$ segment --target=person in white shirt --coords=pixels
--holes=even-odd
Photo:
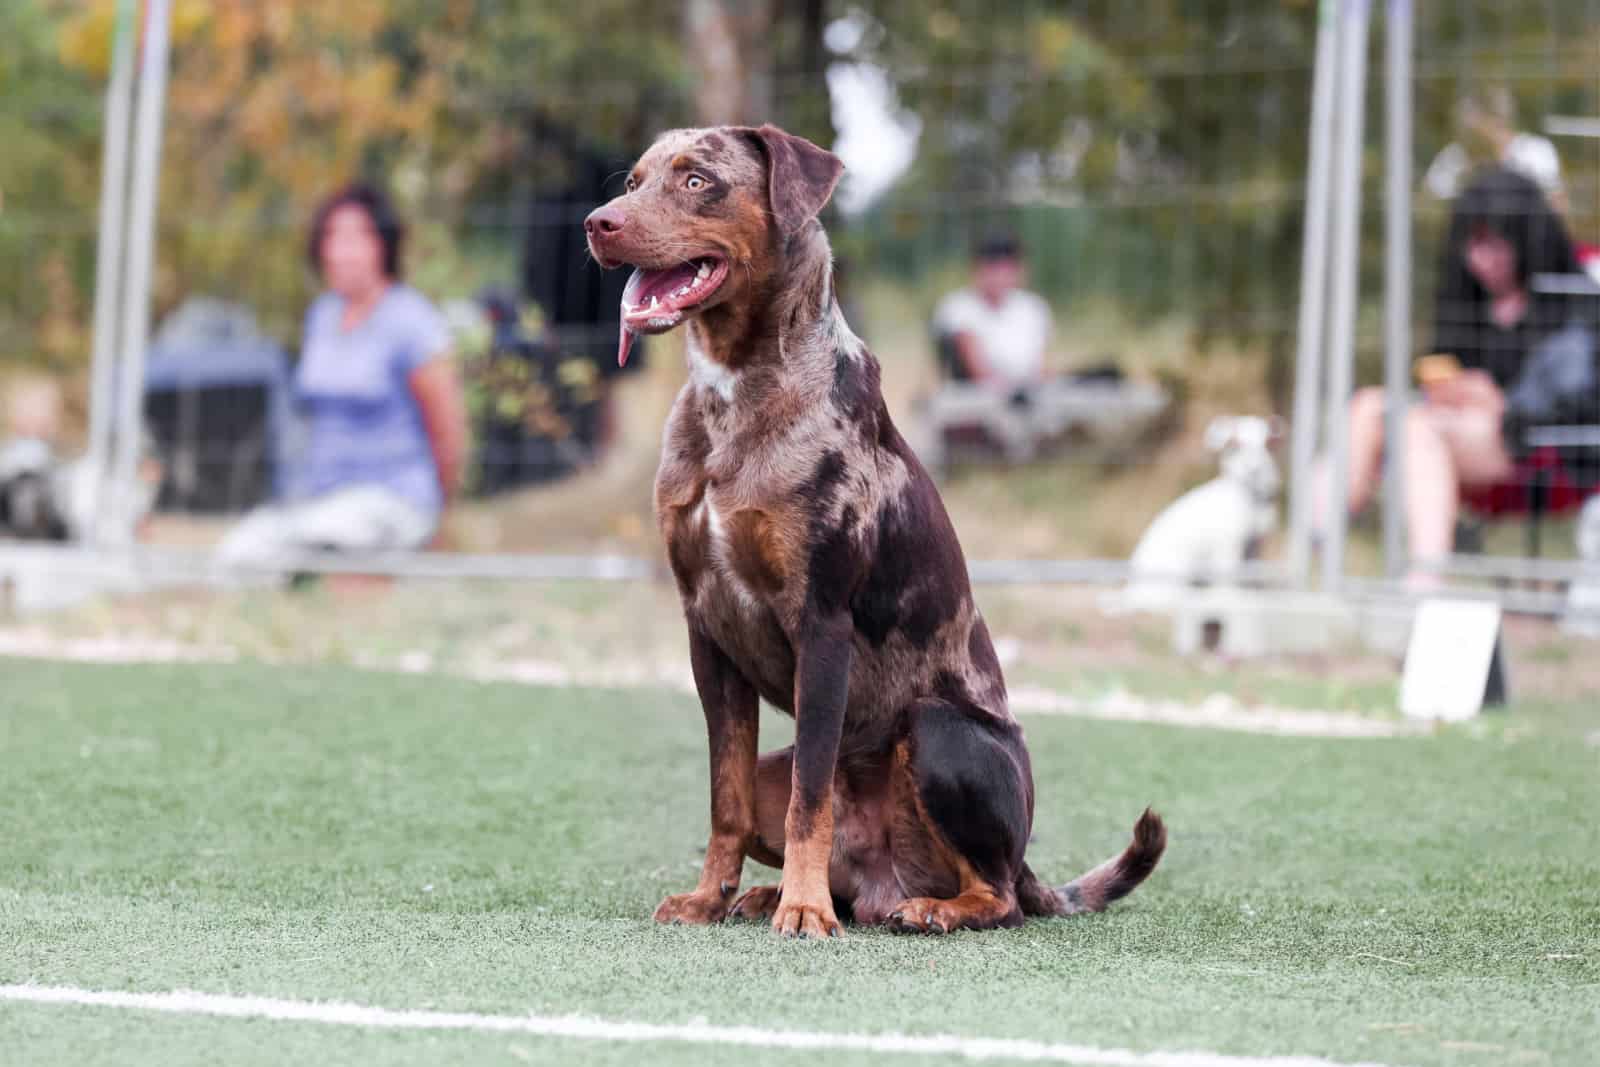
[[[1038,295],[1023,289],[1025,270],[1020,243],[1008,234],[985,239],[974,250],[972,284],[945,296],[934,314],[934,329],[947,371],[957,381],[967,381],[1012,391],[1023,391],[1043,381],[1045,374],[1045,355],[1053,329],[1049,305]]]
[[[1517,130],[1515,100],[1507,88],[1499,86],[1463,96],[1456,106],[1457,139],[1438,153],[1424,174],[1424,187],[1438,199],[1451,201],[1480,167],[1496,163],[1535,182],[1557,214],[1566,215],[1567,199],[1562,180],[1560,162],[1555,146],[1547,138]]]

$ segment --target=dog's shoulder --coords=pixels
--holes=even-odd
[[[851,336],[852,343],[841,340],[831,347],[831,382],[828,395],[835,428],[842,430],[849,426],[864,446],[881,447],[885,444],[880,434],[888,422],[886,408],[881,389],[881,370],[877,359],[863,346]]]
[[[672,509],[693,505],[703,491],[706,464],[711,450],[711,439],[692,383],[681,388],[670,412],[663,430],[661,457],[655,481],[655,506],[659,516]]]

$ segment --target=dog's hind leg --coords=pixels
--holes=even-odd
[[[1031,822],[1029,798],[1031,786],[1020,730],[1015,724],[941,700],[926,700],[913,707],[907,737],[897,750],[895,776],[896,800],[895,863],[908,892],[922,892],[892,907],[885,920],[894,929],[910,932],[942,933],[961,928],[976,929],[1020,925],[1023,915],[1015,889]]]
[[[756,839],[749,849],[749,857],[767,866],[781,869],[783,862],[785,820],[789,803],[793,771],[793,747],[786,748],[763,754],[759,759],[756,774]],[[769,919],[776,911],[780,897],[780,885],[765,885],[751,888],[736,901],[730,911],[730,918]]]
[[[763,754],[759,757],[756,774],[756,839],[749,851],[750,857],[765,865],[781,869],[783,861],[786,817],[792,785],[794,751],[792,746]]]

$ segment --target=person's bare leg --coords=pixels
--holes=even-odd
[[[1453,409],[1446,418],[1436,421],[1464,487],[1472,488],[1502,483],[1515,474],[1515,465],[1506,449],[1502,435],[1500,414],[1496,409],[1470,408]]]
[[[1441,560],[1452,551],[1461,486],[1452,452],[1438,424],[1438,414],[1423,406],[1410,412],[1406,421],[1406,445],[1404,483],[1409,547],[1413,562]],[[1425,572],[1413,573],[1413,584],[1430,581]]]
[[[1352,515],[1362,513],[1371,502],[1381,479],[1385,431],[1384,420],[1386,401],[1385,392],[1379,387],[1368,387],[1357,391],[1351,398],[1348,446],[1348,506]]]
[[[1373,499],[1381,474],[1384,427],[1385,396],[1382,389],[1370,387],[1359,390],[1352,396],[1349,408],[1348,452],[1346,505],[1352,516],[1364,511]],[[1331,489],[1332,472],[1329,458],[1325,455],[1318,458],[1312,475],[1314,490],[1312,521],[1313,529],[1319,532],[1326,529]]]

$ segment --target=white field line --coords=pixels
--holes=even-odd
[[[234,662],[239,658],[236,651],[225,646],[207,646],[160,639],[133,637],[96,637],[62,638],[34,629],[0,630],[0,656],[101,664],[178,663],[217,663]]]
[[[29,985],[0,985],[0,1002],[100,1007],[183,1015],[299,1022],[378,1029],[476,1031],[615,1043],[667,1043],[748,1048],[856,1052],[960,1059],[1072,1064],[1087,1067],[1383,1067],[1372,1063],[1344,1064],[1316,1057],[1296,1056],[1251,1057],[1199,1052],[1148,1052],[1018,1039],[980,1038],[949,1035],[854,1034],[711,1025],[707,1023],[655,1024],[574,1016],[507,1015],[388,1009],[336,1002],[318,1002],[192,992],[138,993]]]
[[[1352,738],[1383,738],[1427,733],[1427,723],[1380,719],[1344,712],[1242,704],[1220,692],[1194,703],[1144,698],[1120,690],[1097,697],[1079,697],[1035,685],[1013,687],[1009,704],[1015,713],[1154,723],[1283,736]],[[578,667],[547,660],[516,660],[457,665],[436,662],[430,654],[418,650],[391,660],[357,657],[355,665],[364,669],[404,673],[441,673],[483,681],[557,687],[583,687],[669,689],[694,694],[693,680],[686,663],[620,663]],[[227,663],[241,660],[238,651],[224,645],[200,645],[133,638],[61,638],[36,630],[0,630],[0,655],[104,664],[161,663]]]
[[[1096,699],[1079,698],[1036,686],[1018,686],[1008,694],[1013,712],[1025,714],[1055,714],[1099,719],[1147,722],[1289,736],[1356,738],[1378,738],[1419,735],[1431,732],[1431,724],[1416,721],[1379,719],[1353,713],[1262,705],[1245,705],[1222,693],[1214,693],[1195,703],[1141,698],[1124,691],[1114,691]]]
[[[1214,693],[1196,703],[1143,698],[1119,689],[1098,697],[1080,697],[1037,686],[1022,685],[1011,688],[1008,700],[1013,713],[1080,717],[1103,720],[1141,722],[1283,736],[1350,738],[1384,738],[1425,734],[1432,728],[1426,723],[1375,718],[1348,712],[1243,704],[1223,693]],[[608,670],[577,670],[549,661],[516,661],[474,666],[465,673],[478,680],[567,687],[668,688],[694,694],[693,682],[687,668],[618,666]]]

